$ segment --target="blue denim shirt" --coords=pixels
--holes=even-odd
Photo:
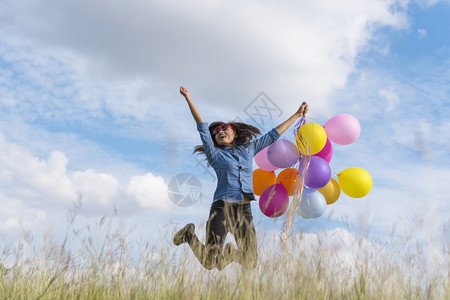
[[[213,201],[221,200],[231,202],[243,202],[243,193],[249,194],[250,198],[254,201],[253,188],[253,157],[260,151],[277,140],[281,136],[274,128],[262,136],[252,141],[247,146],[227,147],[221,148],[215,147],[211,135],[209,131],[207,122],[198,122],[197,125],[208,162],[212,166],[216,173],[218,182]]]

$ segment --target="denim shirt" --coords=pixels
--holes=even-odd
[[[213,201],[221,200],[229,202],[243,202],[243,193],[248,194],[252,200],[254,200],[253,189],[253,157],[260,151],[277,140],[281,136],[274,128],[259,138],[252,140],[247,146],[227,147],[221,148],[215,147],[211,135],[209,131],[207,122],[197,122],[197,129],[199,132],[208,162],[212,166],[216,173],[218,182]]]

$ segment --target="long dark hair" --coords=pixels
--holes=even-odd
[[[258,134],[262,134],[258,128],[248,124],[239,122],[229,122],[235,132],[235,138],[234,143],[235,147],[248,145],[254,137],[255,138]],[[209,131],[213,141],[215,147],[224,148],[223,146],[218,145],[213,134],[213,131],[216,127],[226,123],[221,121],[210,123],[209,127]],[[194,148],[193,153],[204,154],[205,152],[203,145],[199,145]]]

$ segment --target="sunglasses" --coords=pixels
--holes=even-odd
[[[222,130],[223,131],[227,130],[229,128],[233,129],[233,131],[234,131],[233,127],[229,124],[227,123],[223,123],[225,124],[222,124],[214,128],[213,133],[213,135],[215,135],[220,131]]]

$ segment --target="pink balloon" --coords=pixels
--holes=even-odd
[[[333,151],[332,143],[331,143],[330,139],[327,138],[327,141],[323,149],[318,153],[314,155],[322,158],[328,162],[329,164],[330,162],[332,157]]]
[[[265,189],[262,193],[259,199],[259,206],[263,214],[269,217],[274,218],[278,217],[284,214],[287,209],[289,205],[289,197],[288,192],[285,187],[281,184],[274,184]]]
[[[269,160],[267,154],[268,148],[269,146],[263,149],[254,156],[255,162],[260,169],[267,171],[274,171],[278,169],[278,167],[272,165]]]
[[[359,121],[353,116],[348,114],[338,114],[327,121],[324,125],[325,130],[329,139],[333,142],[342,145],[347,145],[353,143],[360,135],[361,129]]]
[[[284,139],[279,139],[268,147],[267,156],[270,163],[274,166],[281,168],[286,168],[290,167],[296,163],[299,159],[299,151],[294,143],[288,140]]]

